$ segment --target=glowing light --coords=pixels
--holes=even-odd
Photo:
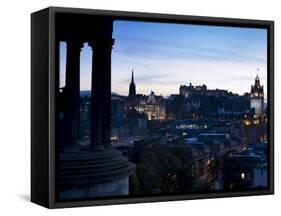
[[[244,124],[247,126],[252,124],[251,123],[249,120],[244,120]]]
[[[254,125],[259,124],[259,120],[254,120],[253,123],[256,124]]]
[[[244,180],[245,178],[245,173],[241,173],[241,179]]]
[[[111,136],[111,141],[115,141],[119,139],[118,138],[117,136]]]

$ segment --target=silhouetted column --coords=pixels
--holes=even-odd
[[[65,147],[72,149],[77,147],[79,139],[79,126],[80,114],[79,110],[80,106],[80,53],[83,43],[75,40],[68,40],[67,43],[66,69],[65,99],[66,103],[65,108],[65,124],[66,128],[65,133]]]
[[[111,52],[114,41],[112,38],[98,38],[90,44],[92,48],[93,52],[92,59],[92,72],[91,107],[91,143],[90,148],[96,150],[102,150],[104,147],[109,148],[111,145],[111,139],[110,141],[111,133]]]

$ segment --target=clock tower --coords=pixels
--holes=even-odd
[[[255,114],[259,116],[262,114],[264,107],[264,95],[263,86],[260,85],[260,80],[258,74],[255,79],[255,81],[254,85],[251,85],[251,89],[250,102],[251,109],[254,108],[255,110]]]

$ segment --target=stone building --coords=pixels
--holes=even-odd
[[[146,101],[141,101],[140,106],[140,111],[145,113],[149,121],[150,120],[164,120],[166,116],[165,109],[165,105],[161,97],[157,99],[153,91],[151,91],[151,93]]]

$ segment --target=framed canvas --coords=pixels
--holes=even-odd
[[[50,208],[180,200],[273,194],[274,180],[274,110],[273,83],[274,59],[274,21],[269,21],[160,14],[51,7],[36,12],[31,15],[31,163],[31,202]]]

